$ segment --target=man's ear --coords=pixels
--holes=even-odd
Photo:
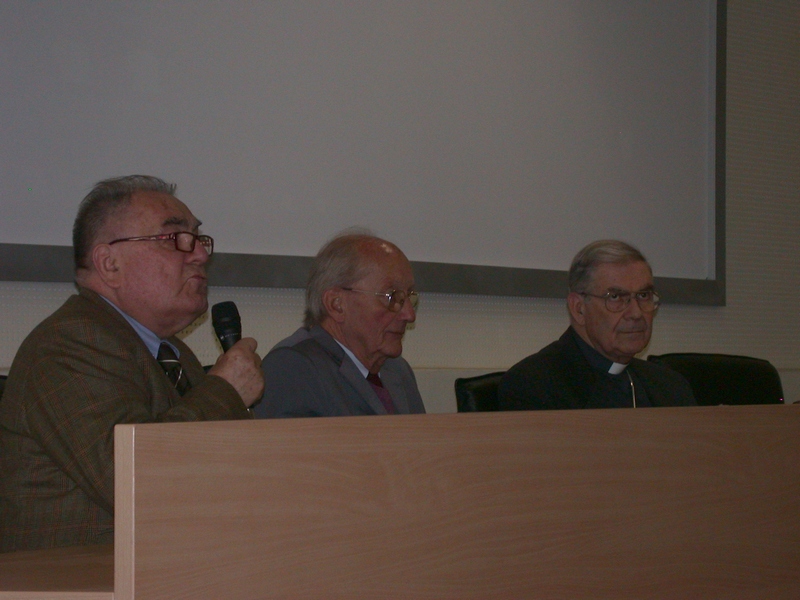
[[[576,292],[570,292],[567,299],[568,309],[571,317],[574,322],[580,325],[585,325],[585,320],[584,312],[585,310],[585,297]]]
[[[344,322],[345,312],[344,300],[341,288],[332,288],[327,290],[323,294],[322,299],[326,314],[334,321],[338,323]]]
[[[121,274],[119,262],[112,248],[107,244],[98,244],[92,250],[91,254],[92,262],[95,271],[104,283],[110,287],[117,288],[120,286],[121,278]]]

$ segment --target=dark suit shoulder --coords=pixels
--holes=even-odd
[[[301,341],[292,346],[286,346],[277,350],[283,350],[295,352],[310,358],[320,358],[335,359],[337,363],[341,363],[341,356],[344,354],[342,350],[340,354],[335,352],[319,343],[318,339],[310,338]]]
[[[46,343],[50,340],[61,343],[63,336],[95,342],[100,338],[108,337],[119,342],[120,338],[139,339],[137,334],[120,313],[98,295],[83,289],[80,295],[71,295],[63,305],[37,325],[31,332],[24,342],[33,341]]]
[[[37,370],[44,362],[43,373],[49,373],[53,364],[58,364],[78,373],[89,355],[101,366],[110,370],[125,368],[133,362],[139,364],[148,357],[146,347],[133,329],[115,309],[95,294],[87,297],[82,291],[81,295],[73,295],[59,308],[35,327],[22,343],[15,357],[9,377],[16,378]]]
[[[510,368],[502,378],[498,391],[500,410],[520,410],[566,408],[574,408],[572,399],[577,395],[572,391],[587,375],[588,366],[582,358],[579,351],[568,331],[558,340],[522,360]]]
[[[295,334],[278,343],[262,360],[262,369],[266,384],[262,401],[255,408],[255,416],[263,418],[319,416],[336,416],[348,413],[343,409],[342,399],[351,394],[348,381],[341,376],[342,352],[338,356],[333,348],[327,348],[305,330],[298,330]]]
[[[295,368],[304,365],[309,368],[314,368],[314,365],[330,364],[341,365],[343,352],[339,355],[321,344],[314,338],[301,339],[289,344],[281,343],[272,348],[263,359],[262,364],[265,368],[284,368],[291,365]]]
[[[662,365],[639,359],[633,359],[631,366],[637,375],[644,383],[651,403],[655,406],[696,406],[697,404],[690,385],[686,379],[679,373]]]
[[[415,380],[415,376],[409,363],[401,356],[399,357],[387,359],[382,367],[381,372],[382,375],[387,372],[397,373]]]
[[[539,351],[521,360],[509,369],[507,373],[522,373],[547,370],[554,366],[563,364],[566,356],[567,343],[563,339],[559,339],[546,346]]]

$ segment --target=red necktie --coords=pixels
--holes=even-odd
[[[390,392],[384,387],[380,378],[377,374],[369,373],[367,377],[367,380],[370,384],[384,406],[388,414],[397,414],[397,410],[392,400]]]

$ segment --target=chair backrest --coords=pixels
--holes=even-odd
[[[473,377],[455,379],[455,390],[458,412],[475,412],[498,411],[498,386],[505,371],[499,371]]]
[[[773,365],[766,360],[751,357],[719,354],[689,353],[671,353],[660,355],[650,355],[647,360],[676,370],[687,379],[699,405],[709,405],[780,404],[784,402],[782,386],[779,374]]]
[[[2,398],[2,396],[4,389],[7,377],[7,375],[0,375],[0,398]]]

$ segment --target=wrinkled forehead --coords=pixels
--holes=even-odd
[[[620,263],[601,263],[596,266],[592,274],[591,281],[592,288],[603,292],[612,290],[627,291],[639,291],[653,288],[653,277],[651,269],[647,262],[640,261],[627,261]]]
[[[192,213],[185,204],[175,197],[168,194],[157,192],[141,192],[133,195],[127,210],[122,215],[122,225],[126,228],[139,228],[142,235],[183,230],[188,231],[197,231],[201,223]]]

